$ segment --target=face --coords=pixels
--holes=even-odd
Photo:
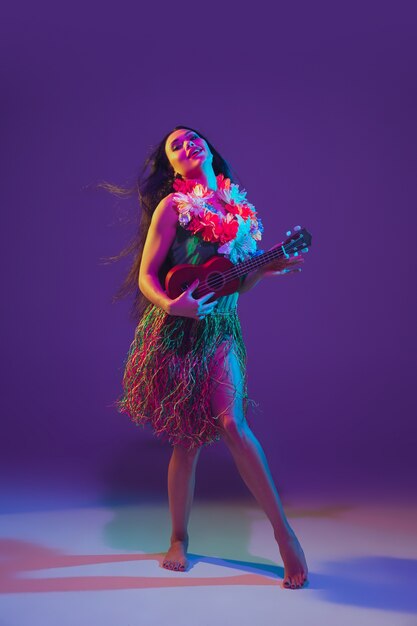
[[[213,156],[208,146],[207,142],[194,131],[183,129],[179,129],[172,132],[167,139],[165,146],[166,155],[175,172],[181,174],[184,178],[196,176],[203,166],[203,165],[212,162]]]

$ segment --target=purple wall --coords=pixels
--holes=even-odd
[[[300,275],[269,278],[240,298],[240,314],[249,357],[249,395],[259,401],[262,412],[252,413],[252,422],[281,490],[400,489],[411,485],[416,433],[416,295],[414,237],[416,230],[415,176],[417,135],[416,16],[412,3],[303,3],[258,14],[221,4],[157,5],[128,4],[60,7],[31,5],[9,10],[2,33],[2,275],[2,487],[43,484],[59,490],[65,487],[100,495],[165,493],[169,448],[108,407],[120,392],[123,361],[135,330],[128,318],[130,300],[112,306],[111,299],[129,266],[127,260],[106,267],[99,258],[118,253],[135,231],[120,219],[135,211],[134,201],[118,204],[113,197],[87,188],[103,178],[121,184],[133,179],[151,146],[176,124],[193,125],[205,133],[237,170],[265,225],[264,249],[282,240],[286,230],[300,223],[313,233],[313,245]],[[224,444],[217,444],[201,456],[197,479],[197,493],[247,494]]]

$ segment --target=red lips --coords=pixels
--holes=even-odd
[[[202,151],[202,149],[200,148],[194,148],[189,152],[188,157],[189,158],[191,158],[194,154],[198,154],[197,153]]]

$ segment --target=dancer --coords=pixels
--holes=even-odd
[[[242,280],[238,291],[215,298],[214,290],[197,298],[198,279],[173,300],[163,286],[168,269],[184,263],[200,265],[215,254],[225,256],[234,264],[264,252],[257,247],[262,237],[263,225],[254,207],[246,198],[246,192],[239,187],[229,165],[207,139],[199,132],[187,126],[177,126],[164,137],[144,164],[151,167],[146,180],[138,184],[142,211],[141,226],[134,246],[137,253],[126,284],[136,281],[136,301],[137,324],[134,337],[124,364],[123,393],[115,404],[119,412],[128,414],[136,425],[150,424],[155,435],[169,441],[173,449],[168,469],[168,493],[172,527],[170,544],[162,567],[183,571],[187,570],[188,524],[194,492],[196,465],[202,448],[223,438],[242,478],[270,521],[284,565],[284,588],[300,588],[307,583],[308,570],[304,552],[287,519],[262,447],[250,428],[247,417],[248,404],[255,402],[247,394],[246,352],[237,310],[238,295],[253,288],[262,278],[300,271],[304,259],[302,255],[275,260],[247,274]]]

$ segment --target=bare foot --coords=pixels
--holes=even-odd
[[[304,553],[300,544],[294,532],[291,528],[288,533],[283,537],[277,538],[279,549],[284,565],[284,573],[283,586],[286,588],[301,588],[307,581],[308,569]]]
[[[176,540],[172,541],[169,549],[166,554],[162,565],[164,568],[173,570],[184,571],[186,570],[188,565],[188,561],[186,557],[186,553],[188,546],[188,540]]]

